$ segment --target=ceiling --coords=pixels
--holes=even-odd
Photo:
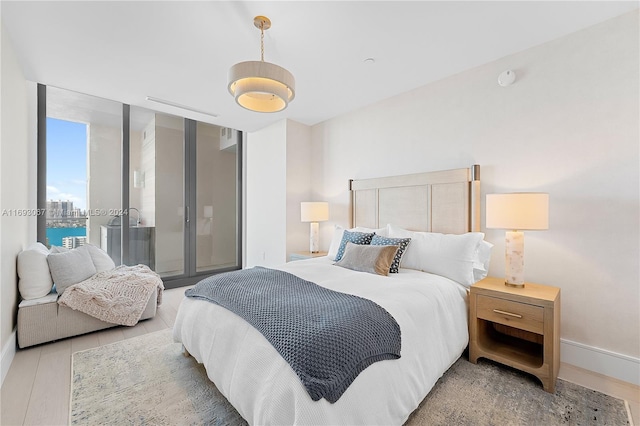
[[[372,1],[319,2],[245,1],[127,1],[16,2],[3,0],[0,4],[1,17],[27,79],[33,81],[242,130],[253,131],[285,118],[311,125],[557,38],[638,8],[638,2],[474,1]],[[250,112],[237,105],[227,90],[227,70],[236,62],[260,59],[260,33],[252,24],[255,15],[267,15],[273,26],[265,34],[265,60],[287,68],[296,77],[296,98],[283,112],[269,114]],[[213,117],[147,101],[147,95],[218,115]],[[374,57],[374,64],[364,61]]]

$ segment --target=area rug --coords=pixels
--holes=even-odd
[[[203,425],[242,425],[247,424],[207,378],[203,367],[191,357],[183,357],[180,344],[173,343],[170,329],[72,354],[72,381],[70,403],[70,423],[77,425]],[[555,395],[545,392],[535,378],[506,367],[482,360],[475,366],[462,356],[445,374],[408,420],[408,425],[629,425],[624,401],[558,379]]]

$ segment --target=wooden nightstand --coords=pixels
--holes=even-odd
[[[485,278],[472,286],[470,292],[469,335],[470,333],[469,358],[472,363],[477,363],[478,358],[483,357],[515,368],[533,375],[540,379],[546,392],[554,393],[560,361],[560,289],[550,286],[528,283],[522,288],[507,287],[504,283],[504,279],[492,278]]]
[[[303,252],[299,252],[291,253],[289,257],[289,261],[293,261],[309,259],[317,257],[327,256],[328,252],[322,252],[312,253],[308,251],[301,251]]]

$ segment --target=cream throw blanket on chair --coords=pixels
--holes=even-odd
[[[145,265],[127,266],[122,265],[110,270],[98,273],[83,281],[67,288],[60,297],[58,301],[59,304],[82,312],[106,322],[129,326],[134,326],[139,320],[145,308],[154,289],[158,288],[157,299],[157,305],[161,304],[164,286],[158,274]]]

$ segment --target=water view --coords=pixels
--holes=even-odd
[[[63,246],[63,237],[81,237],[86,236],[86,227],[58,227],[54,228],[46,228],[46,235],[48,242],[49,246]]]

